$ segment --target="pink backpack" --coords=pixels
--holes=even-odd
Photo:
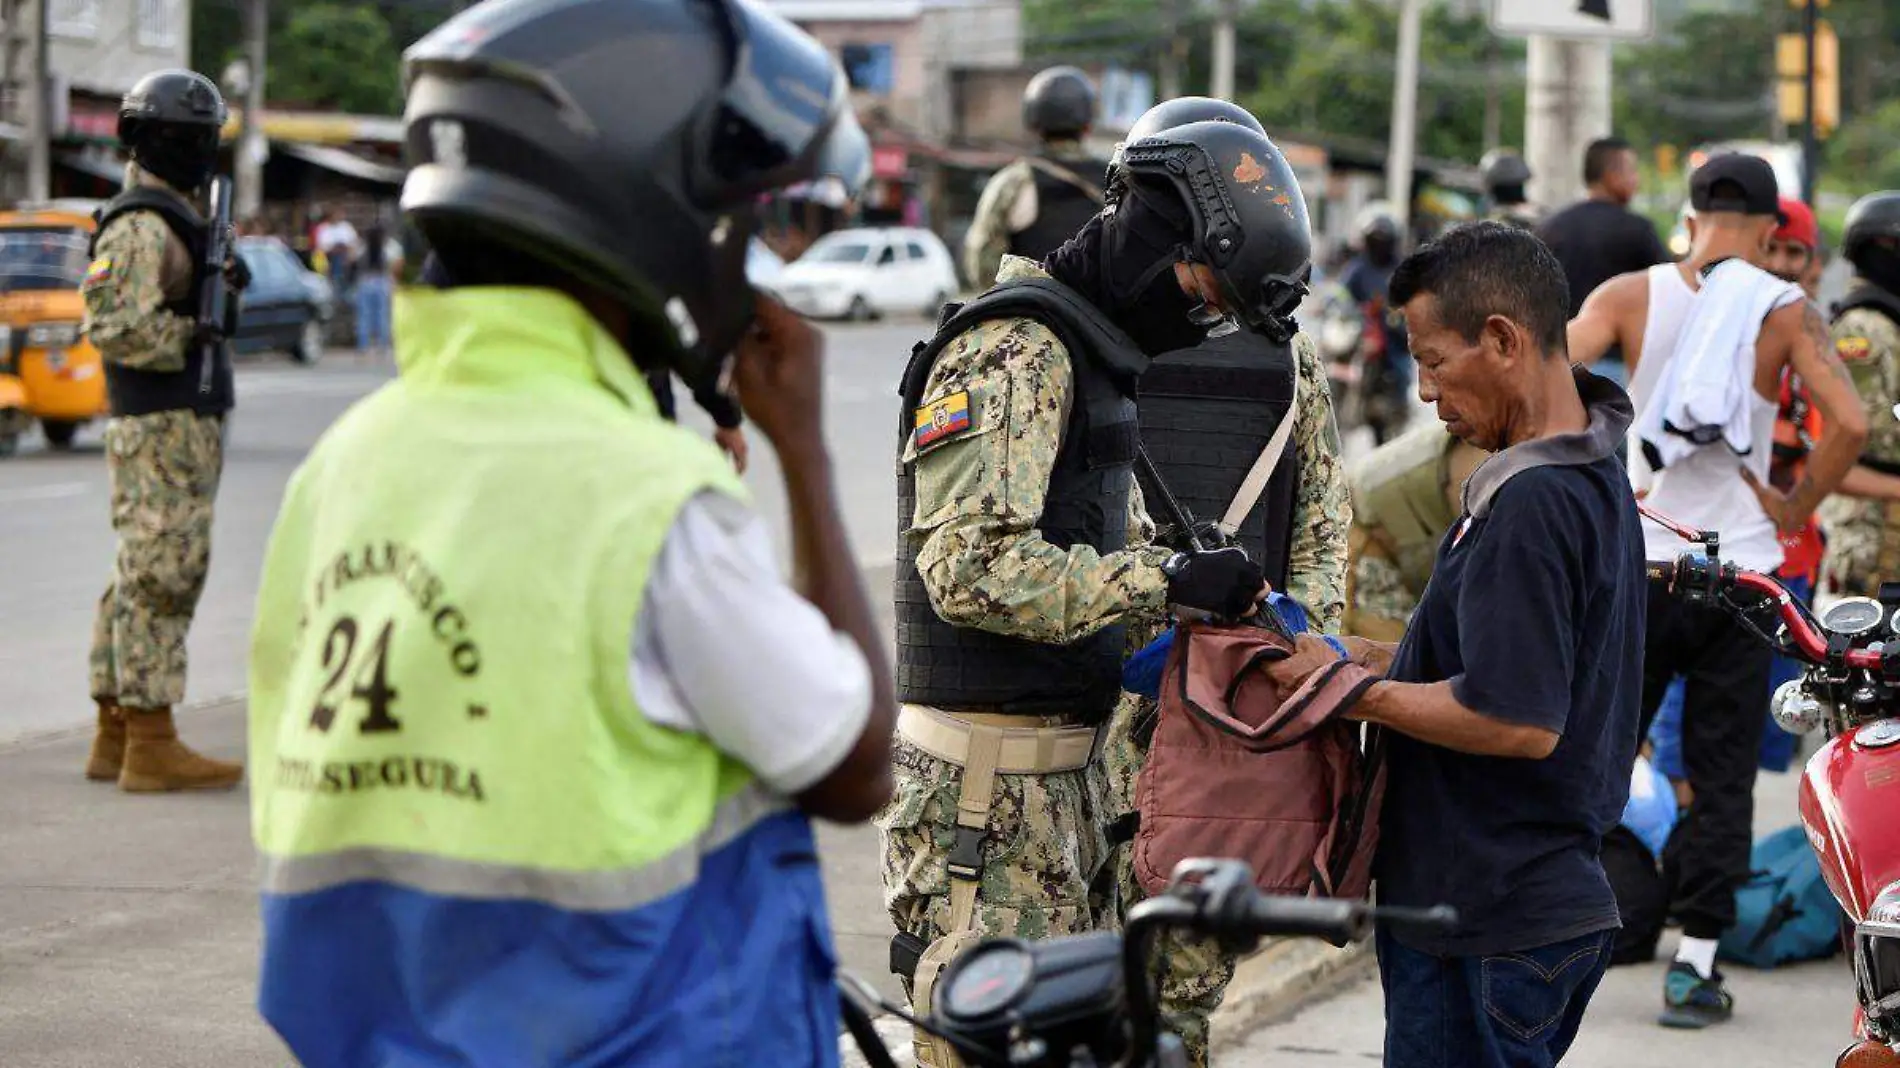
[[[1288,702],[1280,702],[1266,666],[1289,655],[1292,647],[1282,636],[1258,626],[1181,623],[1162,678],[1158,721],[1135,792],[1140,821],[1135,841],[1135,871],[1147,893],[1160,894],[1179,860],[1197,857],[1231,857],[1249,862],[1262,892],[1362,899],[1369,893],[1384,781],[1382,733],[1343,716],[1379,677],[1346,660],[1315,673]]]

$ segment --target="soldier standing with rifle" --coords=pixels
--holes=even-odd
[[[1876,595],[1880,583],[1900,581],[1900,418],[1895,417],[1894,402],[1900,398],[1900,192],[1886,191],[1866,196],[1852,206],[1845,221],[1842,252],[1855,268],[1855,278],[1844,299],[1835,307],[1831,335],[1836,353],[1852,377],[1864,405],[1870,435],[1859,459],[1835,495],[1822,505],[1821,516],[1828,541],[1824,572],[1835,595]]]
[[[229,259],[229,199],[214,171],[226,106],[213,82],[193,71],[169,70],[146,76],[122,99],[118,136],[130,155],[124,191],[100,210],[91,265],[82,286],[87,334],[104,358],[111,412],[106,434],[112,521],[119,540],[112,577],[99,603],[90,662],[90,688],[98,709],[98,726],[85,774],[133,792],[231,788],[242,779],[242,765],[205,758],[178,741],[172,710],[185,696],[186,638],[208,571],[213,503],[222,468],[224,417],[235,400],[226,336],[233,325],[236,300],[226,300],[226,286],[242,289],[249,279],[240,262]],[[223,208],[206,219],[206,201]]]
[[[1043,143],[1037,154],[1020,158],[997,173],[986,186],[965,239],[965,265],[971,286],[980,290],[993,285],[1005,253],[1039,261],[1062,245],[1102,208],[1104,199],[1102,186],[1105,164],[1088,156],[1081,141],[1095,120],[1097,100],[1095,88],[1080,69],[1061,65],[1039,72],[1026,87],[1023,104],[1023,124],[1038,135]]]

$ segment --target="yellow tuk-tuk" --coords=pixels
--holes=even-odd
[[[14,451],[20,436],[37,420],[50,446],[63,449],[71,444],[79,428],[107,412],[106,386],[101,357],[82,335],[83,307],[78,288],[89,266],[88,245],[95,226],[91,212],[98,202],[61,201],[0,214],[0,456]]]

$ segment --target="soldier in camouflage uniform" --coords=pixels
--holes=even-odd
[[[1102,207],[1105,164],[1089,155],[1081,142],[1095,119],[1096,95],[1093,85],[1079,69],[1062,65],[1039,72],[1026,87],[1023,105],[1023,123],[1042,140],[1038,153],[1020,158],[997,172],[985,187],[964,242],[964,263],[970,285],[981,290],[994,283],[1004,254],[1011,254],[1039,261],[1073,236]]]
[[[1228,123],[1198,123],[1171,130],[1126,158],[1130,193],[1114,212],[1099,216],[1042,267],[1015,256],[1004,260],[997,288],[951,314],[907,368],[900,480],[899,630],[897,795],[878,820],[884,847],[885,900],[898,931],[892,961],[921,1010],[944,963],[985,933],[1041,939],[1114,924],[1106,826],[1112,814],[1101,758],[1107,720],[1119,700],[1125,624],[1152,629],[1172,602],[1231,618],[1245,614],[1265,590],[1260,568],[1237,549],[1179,555],[1147,544],[1152,531],[1134,476],[1134,385],[1152,355],[1193,346],[1222,314],[1289,339],[1309,240],[1303,201],[1270,193],[1297,187],[1283,158],[1264,136]],[[1253,239],[1219,268],[1204,244],[1238,232]],[[953,1061],[948,1050],[919,1036],[919,1061],[942,1066]],[[1221,196],[1191,198],[1189,189],[1215,189]]]
[[[144,78],[123,100],[119,136],[131,153],[125,192],[101,209],[91,265],[82,286],[87,334],[104,359],[112,414],[105,434],[117,554],[110,582],[99,602],[89,666],[98,724],[85,775],[132,792],[231,788],[241,780],[242,766],[197,755],[178,740],[171,710],[185,695],[186,637],[208,570],[213,501],[221,474],[224,415],[233,401],[231,366],[221,335],[230,324],[201,324],[194,318],[203,285],[244,285],[243,269],[234,262],[220,276],[203,270],[209,231],[200,197],[212,175],[226,107],[212,82],[192,71],[163,71]]]
[[[1819,510],[1828,544],[1822,573],[1836,595],[1875,595],[1882,581],[1900,581],[1900,416],[1894,405],[1900,398],[1900,192],[1888,191],[1867,196],[1854,204],[1846,218],[1842,253],[1856,268],[1856,277],[1843,301],[1838,304],[1831,332],[1836,352],[1850,373],[1865,407],[1869,433],[1860,462]]]
[[[1541,223],[1543,213],[1527,199],[1525,188],[1533,174],[1524,160],[1517,152],[1507,149],[1494,149],[1484,155],[1480,165],[1490,205],[1484,218],[1532,231]]]
[[[1455,438],[1435,419],[1380,447],[1354,464],[1351,473],[1352,511],[1344,625],[1345,633],[1384,642],[1399,642],[1430,577],[1439,543],[1462,511],[1462,485],[1489,454]]]

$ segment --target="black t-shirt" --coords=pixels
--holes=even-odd
[[[1673,259],[1649,220],[1609,201],[1584,200],[1552,215],[1537,229],[1538,236],[1550,247],[1564,270],[1570,293],[1570,316],[1575,318],[1589,294],[1609,279]]]
[[[1401,682],[1451,681],[1460,703],[1492,719],[1547,728],[1562,734],[1554,753],[1542,760],[1468,755],[1389,732],[1389,783],[1383,806],[1377,870],[1381,902],[1407,906],[1452,905],[1460,911],[1460,927],[1449,936],[1395,932],[1408,946],[1450,957],[1518,951],[1618,926],[1617,904],[1598,858],[1602,836],[1617,824],[1626,801],[1637,741],[1647,598],[1641,528],[1626,473],[1612,456],[1586,462],[1529,467],[1502,483],[1483,518],[1461,518],[1441,544],[1434,571],[1388,677]]]

